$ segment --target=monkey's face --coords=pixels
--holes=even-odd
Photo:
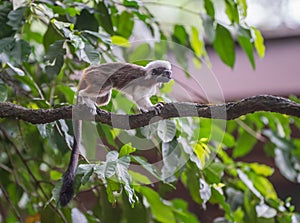
[[[171,79],[171,77],[172,71],[163,67],[158,67],[160,68],[156,68],[152,69],[152,73],[151,74],[152,78],[154,78],[155,79],[157,83],[166,83],[170,81]]]

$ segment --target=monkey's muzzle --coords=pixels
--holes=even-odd
[[[169,79],[171,79],[171,77],[172,71],[168,70],[167,70],[163,72],[163,76],[165,76]]]
[[[169,70],[164,71],[159,77],[158,75],[157,82],[159,82],[166,83],[170,81],[172,79],[171,74],[172,76],[172,72]]]

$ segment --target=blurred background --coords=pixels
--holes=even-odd
[[[220,87],[226,101],[236,100],[260,94],[269,94],[287,97],[294,95],[300,96],[300,0],[278,0],[274,1],[264,0],[253,0],[247,1],[248,7],[248,14],[245,22],[251,26],[255,26],[262,32],[264,39],[266,48],[265,57],[261,59],[255,55],[256,68],[253,69],[246,55],[239,46],[236,45],[236,61],[233,70],[224,64],[207,41],[207,49],[211,64],[203,69],[199,69],[190,70],[192,78],[188,78],[184,75],[180,75],[179,81],[185,85],[190,92],[189,96],[192,96],[194,101],[199,102],[204,102],[207,97],[204,94],[208,93],[198,88],[197,80],[201,84],[205,78],[211,74],[206,73],[212,71]],[[160,20],[164,24],[166,30],[172,23],[178,23],[184,25],[193,25],[201,29],[201,20],[193,13],[195,9],[199,9],[199,2],[193,1],[165,1],[151,1],[152,7],[152,11]],[[250,154],[240,159],[242,161],[264,163],[273,167],[276,171],[270,179],[273,184],[276,185],[276,190],[281,199],[285,200],[289,195],[293,197],[292,199],[297,211],[300,211],[300,202],[299,185],[291,182],[282,176],[274,163],[274,159],[267,157],[263,150],[263,143],[258,143]],[[204,222],[208,222],[214,216],[218,216],[218,207],[209,207],[210,213],[202,212],[196,205],[191,205],[192,211]],[[230,23],[226,19],[224,5],[220,3],[218,6],[220,10],[216,10],[216,17],[225,25]],[[186,101],[191,99],[179,94],[175,94],[176,99]],[[171,5],[180,5],[186,9],[180,11]],[[293,129],[296,137],[300,137],[300,133],[298,129]],[[177,190],[173,192],[178,196],[178,191],[185,189],[178,186]],[[154,2],[163,2],[163,4],[155,4]],[[200,96],[194,91],[199,91]],[[185,196],[183,191],[181,191],[182,196]],[[175,87],[181,84],[175,83]],[[214,2],[218,3],[220,1],[216,0]],[[174,72],[176,76],[179,73]],[[193,204],[192,198],[190,201]]]
[[[174,73],[175,83],[172,95],[178,101],[205,103],[213,103],[238,100],[243,98],[261,94],[269,94],[287,97],[291,95],[300,96],[300,79],[299,75],[300,65],[300,0],[235,0],[241,2],[247,1],[248,7],[247,16],[244,22],[251,26],[257,27],[263,33],[266,49],[265,55],[262,59],[255,54],[255,69],[251,64],[245,53],[236,43],[235,64],[232,69],[223,63],[211,45],[208,37],[204,37],[208,56],[198,68],[190,57],[188,73],[192,76],[189,79],[179,67],[174,67]],[[141,0],[149,9],[164,30],[172,34],[175,23],[188,27],[192,26],[203,32],[203,24],[200,15],[205,14],[203,7],[203,1],[195,0]],[[300,185],[287,180],[276,166],[273,157],[268,157],[267,152],[263,152],[264,140],[258,142],[254,149],[247,155],[237,159],[237,161],[255,162],[271,166],[276,170],[270,178],[280,198],[285,201],[291,195],[293,204],[298,212],[300,211]],[[194,202],[186,188],[179,182],[175,189],[168,193],[169,198],[180,197],[189,202],[189,209],[196,214],[201,221],[206,223],[211,222],[214,218],[224,215],[217,205],[208,204],[206,212]],[[230,23],[226,15],[224,1],[218,0],[213,0],[217,23],[229,28]],[[130,41],[147,41],[153,39],[149,29],[144,27],[143,23],[136,22],[134,26],[134,34]],[[92,191],[80,195],[91,205],[96,202]],[[300,135],[299,129],[295,128],[292,132],[292,136],[299,139]],[[13,1],[13,4],[23,4],[26,0]],[[44,34],[48,27],[44,26]],[[158,34],[156,40],[160,40]],[[228,149],[230,156],[232,152]],[[45,147],[50,151],[52,149]]]
[[[299,75],[300,65],[300,0],[277,0],[271,2],[267,0],[253,0],[247,1],[248,7],[248,14],[245,22],[249,25],[257,27],[262,33],[265,39],[266,50],[265,57],[261,60],[256,54],[256,70],[253,69],[246,55],[239,46],[236,46],[236,62],[234,68],[232,69],[225,65],[214,51],[208,47],[208,55],[210,60],[211,69],[220,85],[226,100],[238,99],[259,94],[271,94],[284,96],[288,96],[292,94],[300,95],[300,79]],[[201,19],[199,17],[199,8],[201,8],[201,1],[163,0],[156,0],[152,1],[144,1],[149,7],[152,12],[164,26],[166,30],[176,23],[189,26],[192,25],[203,30]],[[215,0],[214,5],[220,9],[216,11],[216,18],[225,25],[230,23],[225,15],[225,7],[222,1]],[[194,78],[200,81],[206,71],[200,70],[201,76],[198,70],[190,70],[193,79],[186,79],[184,75],[181,76],[183,81],[189,86],[193,86],[195,81]],[[136,26],[136,40],[145,39],[146,29],[141,32],[143,27]],[[194,100],[199,101],[196,95]],[[187,98],[181,98],[179,99],[186,100]]]

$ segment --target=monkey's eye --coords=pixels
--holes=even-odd
[[[160,73],[158,69],[153,69],[152,71],[152,75],[155,76],[159,75]]]

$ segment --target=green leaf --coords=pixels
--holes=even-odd
[[[204,6],[207,14],[208,14],[213,20],[215,16],[215,12],[213,2],[210,0],[205,0],[204,2]]]
[[[58,171],[54,170],[51,170],[50,173],[50,179],[55,181],[59,180],[62,176],[62,173]]]
[[[185,170],[181,175],[181,180],[182,182],[189,191],[189,193],[192,198],[196,203],[201,204],[202,202],[202,201],[199,194],[200,188],[199,171],[198,167],[192,163],[188,162],[188,166]],[[192,182],[194,183],[191,183]]]
[[[20,63],[25,62],[27,61],[29,56],[31,52],[31,47],[27,41],[23,40],[17,40],[13,49],[11,52],[11,56],[13,57],[14,61],[16,61],[17,64],[22,64]]]
[[[64,63],[64,56],[66,52],[67,51],[63,48],[64,40],[58,40],[49,46],[49,48],[45,56],[46,61],[48,61],[48,65],[45,68],[47,73],[49,77],[54,78],[54,76],[58,75]]]
[[[37,83],[35,83],[33,79],[26,75],[19,75],[15,76],[16,79],[20,81],[24,84],[28,86],[32,93],[35,97],[40,97],[38,88],[36,87],[38,86]]]
[[[148,185],[152,183],[150,179],[145,175],[138,172],[135,172],[130,170],[128,171],[132,178],[133,182],[139,184]]]
[[[13,37],[8,37],[0,40],[0,53],[4,53],[2,54],[6,56],[2,56],[0,59],[5,59],[1,61],[5,63],[12,61],[16,63],[16,64],[20,64],[27,61],[29,56],[31,52],[31,47],[28,43],[27,41],[21,39],[16,41]],[[14,65],[10,65],[11,67]]]
[[[238,174],[238,175],[241,180],[246,186],[255,196],[261,200],[263,200],[263,196],[260,193],[255,187],[253,181],[251,181],[251,180],[244,172],[239,169],[237,170]]]
[[[164,57],[167,53],[168,47],[168,43],[165,39],[161,39],[159,42],[155,42],[154,45],[154,58],[157,59],[163,59]]]
[[[115,136],[116,137],[113,130],[110,126],[106,125],[97,125],[97,131],[98,131],[100,136],[105,138],[108,144],[114,147],[117,147],[115,140]]]
[[[191,31],[190,42],[194,52],[195,53],[197,57],[201,57],[203,54],[203,48],[204,44],[202,40],[199,39],[199,33],[196,27],[193,26]]]
[[[138,9],[139,7],[139,2],[132,0],[124,0],[123,2],[124,6],[128,7],[129,8],[133,8]]]
[[[188,44],[188,38],[189,40],[188,36],[189,37],[184,26],[180,25],[175,24],[177,25],[174,26],[174,30],[172,35],[172,39],[173,41],[182,45],[185,46]]]
[[[120,150],[119,154],[119,158],[130,154],[136,151],[136,148],[134,147],[132,147],[131,143],[129,143],[124,145],[123,145]]]
[[[135,162],[139,164],[155,177],[160,180],[159,171],[155,166],[151,164],[146,161],[145,160],[143,157],[137,156],[131,156],[132,161]]]
[[[0,83],[0,102],[3,102],[7,100],[7,95],[8,97],[6,85],[4,83]]]
[[[106,162],[101,163],[101,164],[96,166],[95,168],[95,172],[98,176],[100,179],[105,180],[109,178],[110,178],[116,174],[116,165],[117,165],[116,161],[118,157],[118,153],[115,151],[110,151],[106,156]]]
[[[128,156],[124,156],[119,159],[118,159],[116,167],[116,174],[121,183],[124,183],[124,187],[125,191],[127,194],[129,199],[129,203],[133,205],[136,201],[135,194],[133,188],[131,187],[132,181],[131,175],[129,174],[128,169],[128,168],[130,164],[130,157]]]
[[[117,177],[117,182],[123,184],[124,189],[127,194],[129,199],[129,203],[132,205],[136,202],[137,198],[135,195],[133,188],[131,187],[132,181],[131,175],[129,174],[128,170],[130,163],[130,158],[127,154],[127,156],[123,156],[118,159],[119,155],[120,154],[116,151],[110,151],[106,156],[106,162],[101,163],[100,165],[96,165],[94,169],[95,172],[98,176],[102,180],[107,183],[107,190],[110,202],[113,203],[114,201],[113,193],[112,192],[116,189],[111,188],[111,186],[115,184],[108,183],[111,181],[116,181],[116,179],[111,177]],[[119,189],[117,188],[116,188],[117,191]],[[112,178],[111,180],[109,179]]]
[[[32,26],[36,26],[30,23],[25,23],[23,27],[22,26],[23,38],[21,38],[29,42],[37,44],[41,44],[43,42],[43,38],[45,33],[44,31],[36,30],[33,29]],[[38,23],[40,22],[34,22],[37,24],[42,25]]]
[[[273,168],[263,164],[255,163],[250,163],[252,164],[248,164],[248,165],[255,173],[266,177],[270,176],[274,173],[274,169]]]
[[[247,176],[250,178],[253,183],[255,187],[265,198],[270,199],[277,200],[278,198],[275,190],[273,186],[270,181],[266,178],[258,175],[252,172],[247,172]]]
[[[175,82],[173,79],[167,83],[164,83],[162,87],[161,89],[160,87],[160,92],[164,94],[167,94],[172,92],[174,84],[175,84]]]
[[[74,50],[80,50],[76,52],[76,53],[81,60],[85,55],[83,56],[80,54],[78,55],[78,53],[81,53],[83,52],[81,50],[85,48],[85,44],[86,45],[84,41],[80,36],[75,34],[74,32],[70,31],[70,29],[66,28],[62,28],[63,32],[67,39],[68,37],[71,41],[72,46],[76,49]]]
[[[14,30],[18,30],[23,24],[24,14],[26,7],[20,7],[15,10],[12,10],[8,15],[9,22],[8,20],[7,24],[10,25]]]
[[[118,46],[125,47],[130,47],[131,43],[130,45],[130,42],[128,41],[129,40],[121,36],[111,36],[112,45],[113,44],[114,44]]]
[[[119,153],[116,151],[111,151],[107,153],[106,158],[106,162],[113,162],[117,160],[119,156]]]
[[[175,46],[176,47],[172,48],[172,52],[175,54],[176,58],[176,59],[181,67],[182,69],[182,70],[186,71],[188,69],[188,63],[187,48],[180,46],[182,47],[179,47],[175,45]],[[186,73],[186,75],[190,75],[187,72]],[[180,45],[182,45],[181,43]]]
[[[0,52],[3,53],[1,52],[5,52],[9,53],[13,48],[15,44],[15,39],[12,37],[5,37],[7,38],[0,39]]]
[[[52,195],[55,201],[58,202],[59,200],[61,187],[62,185],[62,177],[55,185],[51,193],[52,193]]]
[[[277,215],[277,211],[273,208],[272,208],[267,205],[263,203],[262,203],[256,206],[256,212],[258,217],[269,218],[269,219],[273,218]]]
[[[237,39],[240,45],[248,57],[248,58],[250,61],[253,69],[255,69],[255,64],[253,52],[253,45],[251,41],[251,35],[250,30],[246,29],[242,27],[239,27],[238,32],[238,34]]]
[[[201,170],[203,169],[203,165],[200,159],[195,155],[194,150],[191,145],[186,141],[188,140],[182,137],[180,137],[177,139],[178,141],[182,146],[183,150],[192,162],[196,164],[197,168]]]
[[[287,152],[288,152],[294,149],[295,146],[294,145],[291,140],[289,140],[285,138],[281,137],[276,133],[273,131],[269,129],[262,131],[263,135],[267,136],[273,144],[274,144],[279,148]]]
[[[205,33],[207,38],[211,43],[213,42],[215,38],[216,32],[213,19],[209,16],[202,16],[202,19]]]
[[[158,123],[157,132],[160,139],[165,143],[169,142],[175,137],[176,131],[176,125],[174,120],[163,120]]]
[[[194,214],[189,212],[188,207],[188,203],[185,201],[181,199],[174,199],[173,201],[172,199],[173,212],[176,218],[177,222],[188,223],[199,223],[199,222],[197,218]]]
[[[216,184],[221,182],[221,178],[222,178],[224,172],[223,172],[225,167],[223,163],[219,162],[213,162],[215,163],[211,163],[209,166],[204,169],[204,173],[206,181],[210,184],[212,184],[216,183]]]
[[[194,145],[193,146],[194,152],[200,161],[201,161],[203,167],[204,166],[206,165],[206,161],[209,156],[210,151],[209,147],[206,142],[202,142],[201,140],[197,140],[199,141]]]
[[[71,16],[72,17],[73,17],[80,14],[80,12],[78,8],[72,7],[67,7],[64,5],[62,6],[61,4],[60,6],[56,5],[52,5],[48,4],[47,6],[52,9],[54,13],[56,13],[60,15],[65,15],[67,14]]]
[[[227,147],[231,147],[235,145],[235,138],[230,134],[223,128],[222,129],[223,124],[221,121],[219,126],[218,123],[215,119],[212,123],[212,120],[210,119],[201,119],[200,124],[199,140],[200,139],[204,138],[205,139],[209,139],[209,141],[214,141],[219,142],[227,146]]]
[[[72,148],[73,142],[73,135],[72,137],[69,133],[69,129],[68,125],[67,125],[65,120],[61,119],[59,120],[60,128],[61,132],[62,132],[67,145],[71,148]]]
[[[129,38],[131,35],[133,30],[134,24],[134,18],[133,14],[128,12],[129,11],[123,11],[120,16],[119,16],[117,20],[117,24],[116,25],[118,34],[126,38]]]
[[[61,84],[60,85],[56,85],[55,89],[57,93],[61,93],[64,97],[67,103],[72,104],[74,103],[74,99],[75,93],[74,91],[70,86]]]
[[[124,223],[127,222],[127,223],[140,222],[148,222],[150,217],[149,210],[150,209],[146,208],[142,201],[135,204],[133,209],[132,207],[127,200],[127,198],[125,195],[125,193],[122,193],[122,216],[123,216],[122,220],[124,220]],[[119,221],[106,221],[109,222],[122,222],[121,220]]]
[[[53,26],[55,25],[52,23],[51,22],[48,26],[48,28],[46,32],[43,37],[43,44],[46,52],[47,51],[48,51],[50,45],[59,40],[62,40],[63,38],[59,32],[58,34],[57,28],[56,30]]]
[[[131,63],[135,63],[135,62],[149,58],[151,51],[150,45],[146,43],[142,43],[144,44],[141,44],[134,49],[133,52],[130,53],[129,58],[129,62]]]
[[[244,212],[241,207],[239,207],[232,213],[234,214],[232,214],[235,221],[233,222],[239,222],[244,223],[243,219],[245,214],[244,213]]]
[[[80,53],[79,58],[91,64],[99,64],[100,60],[100,55],[98,50],[97,50],[91,45],[87,43],[85,43],[84,46],[84,48],[79,50]]]
[[[84,174],[83,175],[81,179],[81,184],[83,185],[87,183],[94,172],[94,167],[97,165],[93,164],[80,164],[77,169],[76,174],[80,175]]]
[[[245,0],[237,0],[237,3],[239,7],[241,10],[243,16],[246,17],[247,15],[247,1]]]
[[[152,139],[155,135],[157,133],[157,129],[158,123],[153,123],[146,126],[142,127],[141,128],[141,134],[148,139]]]
[[[151,211],[155,219],[160,222],[165,223],[176,223],[176,221],[171,207],[165,204],[161,201],[161,198],[158,193],[157,193],[153,190],[147,187],[142,186],[142,187],[139,188],[139,192],[143,194],[150,206]]]
[[[231,22],[232,23],[236,22],[238,24],[240,23],[239,18],[239,14],[237,4],[236,5],[235,1],[231,0],[225,0],[226,11],[225,9],[225,11],[228,17]]]
[[[253,148],[257,141],[258,140],[241,127],[238,130],[238,135],[235,147],[233,151],[233,157],[236,158],[244,156],[250,152]]]
[[[95,15],[99,23],[104,29],[105,31],[111,35],[113,35],[115,33],[113,28],[113,24],[111,19],[111,15],[109,14],[109,10],[105,4],[104,1],[100,1],[96,6],[97,12],[96,11]]]
[[[80,13],[79,17],[78,15],[77,17],[75,25],[75,29],[77,29],[81,31],[84,30],[88,30],[92,31],[97,32],[99,27],[98,23],[95,17],[94,18],[94,14],[90,13],[90,11],[86,9],[83,9]]]
[[[173,182],[177,180],[176,176],[175,178],[175,173],[183,167],[187,160],[182,155],[180,147],[178,146],[178,142],[175,140],[169,143],[162,143],[162,154],[163,164],[164,164],[161,171],[162,173],[162,178],[165,183]]]
[[[211,195],[212,191],[211,193],[211,188],[204,179],[200,178],[199,181],[200,179],[200,191],[199,189],[200,196],[203,201],[202,205],[204,206],[202,207],[206,207],[206,204],[209,199],[210,199]]]
[[[50,137],[52,128],[53,128],[53,124],[51,123],[47,123],[49,124],[40,124],[36,125],[37,128],[42,138],[45,139],[48,137]]]
[[[121,187],[120,183],[118,182],[114,179],[108,179],[106,185],[106,189],[107,197],[108,201],[112,204],[115,204],[116,202],[116,197],[115,193],[120,191]],[[106,221],[109,222],[111,221]],[[115,221],[118,222],[120,221]]]
[[[234,41],[229,31],[223,26],[219,24],[217,24],[216,31],[216,35],[213,44],[213,46],[216,51],[224,63],[232,68],[233,68],[235,61],[235,46]]]
[[[259,57],[262,58],[264,57],[265,53],[265,49],[264,40],[262,36],[260,31],[253,27],[251,27],[251,30],[254,31],[254,36],[255,36],[254,40],[254,44]]]
[[[293,223],[300,223],[300,214],[299,213],[295,213],[292,215],[292,219],[293,218],[295,222]],[[287,217],[289,220],[291,216],[287,215],[289,216],[284,216]],[[280,223],[284,223],[287,221],[283,221],[281,222],[280,220]]]
[[[89,158],[94,159],[95,159],[96,155],[96,149],[99,143],[99,137],[97,133],[95,133],[96,126],[95,128],[96,123],[83,122],[82,125],[82,141],[83,147],[86,149],[84,150],[85,154],[84,155]],[[73,129],[74,131],[74,126],[71,125],[70,125]],[[72,124],[74,125],[74,123]]]
[[[6,1],[4,1],[0,6],[0,25],[1,29],[0,36],[0,40],[6,37],[13,36],[15,32],[10,25],[7,24],[7,23],[9,20],[7,16],[12,10],[12,4],[10,2]]]
[[[299,183],[300,181],[300,175],[299,171],[295,170],[294,167],[294,163],[292,159],[291,154],[284,150],[279,148],[275,148],[275,161],[276,165],[279,169],[282,175],[290,181]],[[300,165],[298,161],[296,165]]]
[[[232,211],[231,210],[229,204],[225,201],[225,197],[223,193],[222,193],[218,190],[213,187],[211,189],[211,197],[210,202],[214,204],[217,204],[221,206],[225,212],[225,214],[226,218],[232,221],[233,221]]]

